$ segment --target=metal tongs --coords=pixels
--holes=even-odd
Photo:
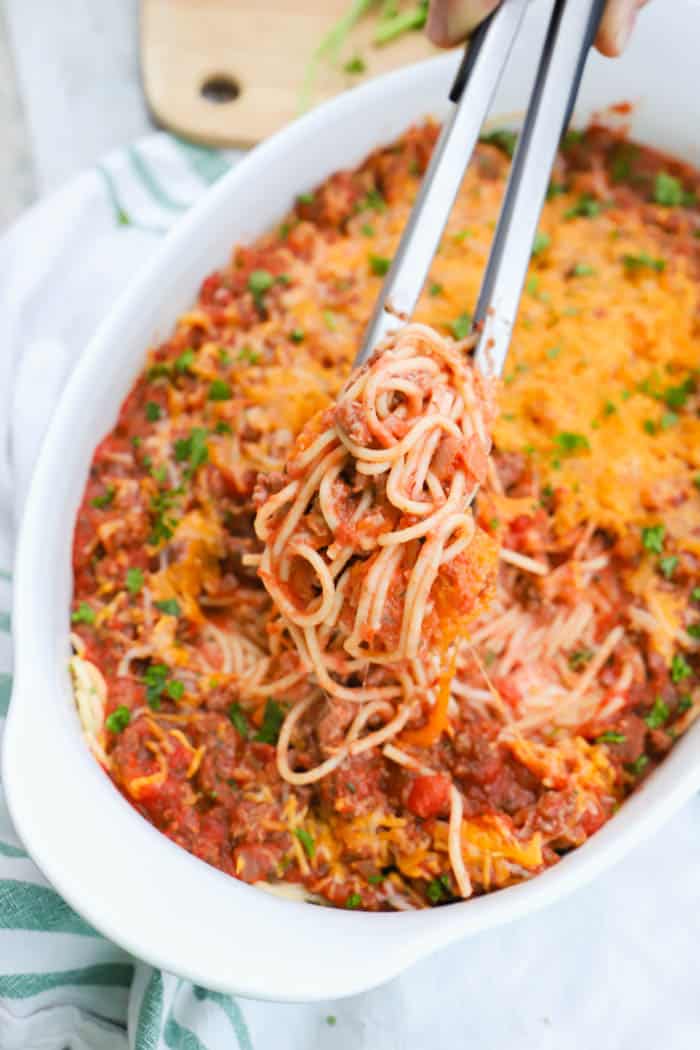
[[[496,230],[472,322],[478,337],[474,361],[486,376],[500,375],[506,358],[539,219],[559,143],[573,110],[588,52],[597,30],[606,0],[555,0],[526,114],[519,136]],[[505,0],[477,30],[467,47],[449,96],[452,106],[441,133],[376,306],[355,364],[364,364],[382,338],[401,327],[413,314],[461,183],[523,19],[528,0]]]

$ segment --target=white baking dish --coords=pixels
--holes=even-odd
[[[66,900],[103,933],[143,959],[215,989],[274,999],[311,1000],[347,995],[377,985],[439,947],[548,904],[603,871],[663,821],[700,787],[700,724],[694,727],[646,784],[589,843],[531,882],[469,902],[412,914],[364,914],[283,901],[229,878],[178,848],[137,815],[116,790],[84,746],[73,704],[67,668],[71,540],[74,520],[94,446],[115,419],[119,405],[141,366],[147,346],[166,335],[178,315],[192,302],[202,277],[225,260],[234,242],[249,240],[276,222],[296,196],[339,168],[357,165],[368,152],[427,114],[441,114],[457,56],[447,56],[379,79],[318,109],[256,149],[209,193],[166,240],[159,253],[115,307],[87,349],[57,409],[34,476],[19,543],[14,614],[16,680],[5,737],[4,780],[12,816],[33,858]],[[631,48],[619,62],[592,57],[576,112],[580,121],[607,103],[624,99],[636,103],[631,133],[700,164],[700,94],[697,89],[697,42],[700,38],[700,5],[692,0],[675,0],[646,10]],[[529,83],[536,35],[547,4],[532,7],[493,111],[512,115],[521,111]]]

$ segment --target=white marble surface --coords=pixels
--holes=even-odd
[[[3,35],[0,28],[0,197],[8,200],[6,215],[0,199],[0,225],[32,197],[46,194],[114,147],[123,144],[152,129],[140,86],[138,35],[138,0],[1,0],[7,29],[5,51],[11,51],[25,126],[23,131],[20,110],[14,97],[9,54],[3,54]],[[34,181],[7,174],[3,165],[16,163],[6,159],[19,157],[24,139],[33,165]],[[31,170],[28,160],[24,167]]]

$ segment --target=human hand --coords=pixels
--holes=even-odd
[[[448,48],[466,38],[499,4],[501,0],[430,0],[427,34],[434,44]],[[605,56],[616,57],[624,50],[633,29],[638,12],[648,0],[608,0],[599,28],[595,43],[598,50]]]

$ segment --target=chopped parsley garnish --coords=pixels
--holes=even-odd
[[[299,344],[304,341],[305,337],[304,331],[300,328],[294,328],[289,335],[290,340],[295,344]]]
[[[690,596],[692,601],[700,602],[700,587],[695,587],[691,592]]]
[[[657,427],[654,421],[650,419],[646,419],[643,423],[643,428],[645,432],[651,436],[655,435],[657,431]]]
[[[622,259],[627,273],[636,273],[643,269],[648,269],[660,273],[664,271],[666,266],[666,259],[651,257],[648,253],[642,252],[637,254],[623,254]]]
[[[603,407],[603,416],[608,417],[613,414],[617,411],[615,404],[609,400],[605,400]]]
[[[164,599],[155,601],[154,604],[160,611],[167,615],[178,617],[181,615],[181,607],[176,599]]]
[[[195,355],[194,350],[190,349],[185,350],[185,351],[175,359],[173,368],[176,372],[183,374],[189,370],[194,361]]]
[[[577,200],[575,204],[564,213],[564,219],[572,219],[578,217],[592,218],[600,214],[601,208],[601,202],[595,198],[592,194],[584,193]]]
[[[625,734],[612,730],[608,730],[597,737],[595,741],[596,744],[618,744],[625,743],[626,739]]]
[[[248,739],[250,735],[250,727],[246,715],[238,702],[233,702],[229,708],[229,718],[234,727],[243,739]]]
[[[352,75],[356,75],[364,73],[366,70],[366,64],[360,56],[355,56],[348,61],[347,61],[343,67],[345,73]]]
[[[174,700],[180,700],[184,694],[185,687],[183,681],[172,679],[166,683],[165,690],[169,697]]]
[[[494,146],[506,154],[511,158],[513,157],[518,137],[515,131],[507,129],[497,129],[481,136],[480,141]]]
[[[152,531],[148,541],[151,545],[156,546],[163,541],[170,540],[178,522],[169,514],[175,501],[180,494],[180,489],[159,491],[151,500],[150,509],[153,515]]]
[[[81,624],[91,625],[95,623],[96,613],[86,601],[81,601],[77,609],[72,612],[71,621],[75,624]]]
[[[386,203],[381,193],[376,189],[371,189],[360,203],[359,210],[369,209],[379,213],[386,211]]]
[[[574,265],[571,271],[572,276],[579,277],[591,276],[596,273],[595,269],[589,264],[585,262],[579,262]]]
[[[661,697],[656,697],[651,711],[644,717],[644,721],[650,729],[657,729],[663,725],[669,718],[670,712],[668,707]]]
[[[220,363],[226,366],[230,364],[232,359],[228,349],[221,347],[218,351],[218,355]]]
[[[385,873],[380,872],[378,873],[374,873],[367,876],[367,882],[373,885],[378,885],[382,883],[385,879],[387,877]]]
[[[664,206],[677,206],[682,204],[684,200],[684,191],[681,181],[677,178],[665,172],[662,171],[657,173],[654,183],[653,192],[653,201]]]
[[[461,340],[466,338],[471,331],[472,319],[471,315],[468,311],[464,311],[457,319],[449,324],[449,327],[453,336],[457,340]]]
[[[692,669],[680,653],[676,653],[673,657],[670,670],[672,681],[675,685],[684,680],[692,675]]]
[[[353,891],[348,897],[345,903],[346,908],[351,909],[355,909],[359,907],[362,902],[361,898],[359,894]]]
[[[557,359],[562,350],[561,346],[555,346],[546,351],[546,357],[551,360]]]
[[[303,847],[307,855],[311,859],[313,859],[315,852],[315,842],[310,833],[303,828],[299,827],[294,829],[294,834]]]
[[[564,150],[568,149],[572,146],[580,143],[584,140],[585,134],[582,130],[571,128],[565,132],[562,141],[562,147]]]
[[[649,552],[659,554],[663,553],[663,547],[665,535],[665,528],[662,523],[657,525],[643,527],[641,531],[643,547]]]
[[[132,567],[127,570],[125,580],[127,589],[132,596],[138,595],[142,589],[144,582],[144,576],[142,570],[138,568]]]
[[[275,745],[278,739],[280,730],[285,717],[285,711],[281,705],[274,700],[268,699],[265,706],[262,723],[259,730],[254,737],[255,741]]]
[[[167,364],[163,362],[158,362],[151,366],[150,366],[147,372],[147,378],[149,382],[151,382],[159,378],[169,376],[169,368]]]
[[[373,237],[375,234],[375,229],[370,223],[366,223],[361,225],[361,233],[365,236],[369,238]]]
[[[583,669],[590,661],[594,655],[592,650],[587,648],[583,648],[581,649],[575,650],[569,655],[568,662],[570,668],[577,671]]]
[[[198,468],[208,461],[207,431],[200,427],[194,427],[188,437],[176,441],[174,446],[175,458],[177,462],[188,462],[187,476],[191,477]]]
[[[231,400],[232,394],[230,385],[224,380],[217,378],[210,385],[208,395],[208,400],[218,402]]]
[[[105,725],[108,730],[116,735],[120,733],[129,725],[131,714],[130,709],[124,705],[120,705],[105,719]]]
[[[642,753],[634,762],[628,763],[625,767],[628,772],[634,776],[637,776],[641,774],[649,762],[649,757]]]
[[[563,431],[554,435],[553,439],[556,446],[563,451],[567,453],[573,453],[584,450],[589,450],[590,446],[588,439],[583,435],[575,432]]]
[[[152,477],[160,484],[164,484],[167,479],[167,469],[164,464],[157,467],[151,467],[151,473]]]
[[[145,413],[146,417],[149,422],[157,422],[161,417],[162,411],[160,405],[152,401],[148,401],[145,407]]]
[[[252,295],[257,309],[260,313],[264,313],[264,305],[263,296],[273,284],[275,279],[269,271],[261,269],[251,271],[248,280],[248,288]]]
[[[254,365],[258,363],[260,356],[258,352],[247,346],[243,346],[239,351],[238,360],[247,362]]]
[[[220,419],[216,424],[214,429],[216,434],[221,435],[228,435],[232,434],[232,429],[229,423]]]
[[[690,624],[686,629],[688,635],[694,639],[700,639],[700,623]]]
[[[323,311],[322,315],[326,328],[330,331],[337,331],[337,320],[335,314],[330,310],[327,309]]]
[[[454,234],[453,239],[455,243],[460,243],[474,236],[472,229],[466,228],[461,230]]]
[[[676,386],[671,386],[667,388],[662,392],[662,396],[668,408],[675,410],[684,407],[690,394],[694,393],[696,386],[695,380],[689,376],[684,382]]]
[[[563,183],[552,181],[549,185],[547,190],[546,199],[551,200],[567,192],[567,186]]]
[[[169,670],[167,666],[163,664],[151,664],[145,671],[143,682],[146,688],[146,697],[148,705],[154,710],[159,710],[161,702],[161,696],[166,686],[168,679]]]
[[[286,240],[292,227],[290,223],[284,222],[278,227],[278,235],[280,240]]]
[[[431,297],[435,297],[441,294],[444,289],[443,285],[437,282],[433,282],[429,285],[428,292]]]
[[[310,205],[314,203],[315,198],[315,194],[312,192],[305,192],[307,193],[300,194],[297,201],[301,204]]]
[[[431,880],[426,887],[426,894],[431,903],[434,904],[451,897],[451,889],[448,875],[442,875]]]
[[[548,234],[542,231],[537,231],[534,239],[531,255],[536,256],[542,253],[550,246],[551,240]]]
[[[327,1015],[325,1020],[328,1025],[332,1027],[336,1025],[337,1019],[335,1015]]]
[[[672,578],[680,560],[677,555],[669,555],[659,558],[659,568],[663,576],[668,580]]]
[[[370,268],[373,274],[380,276],[384,276],[389,271],[391,264],[391,259],[377,255],[369,254],[368,259]]]
[[[693,706],[693,698],[689,695],[685,695],[680,698],[678,705],[678,709],[679,713],[683,713],[688,710]]]
[[[92,506],[98,509],[104,509],[112,504],[116,491],[114,486],[110,485],[106,487],[105,491],[102,495],[94,497],[91,501]]]

